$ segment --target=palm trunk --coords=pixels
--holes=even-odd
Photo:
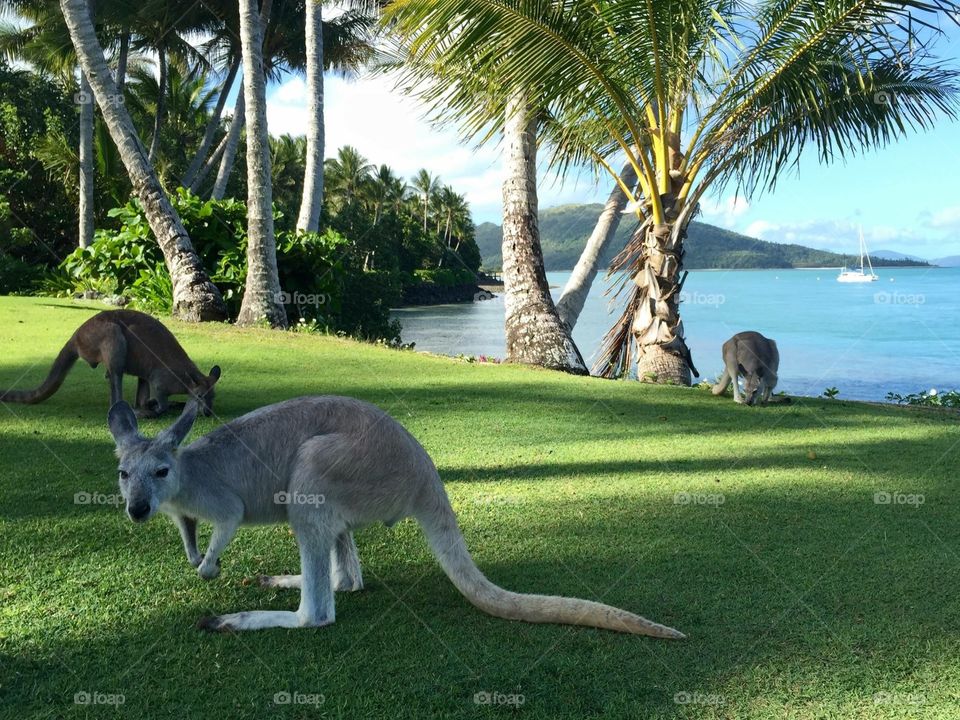
[[[79,108],[79,190],[78,213],[78,243],[81,248],[89,247],[93,243],[95,229],[94,210],[94,101],[86,75],[81,68],[78,98]]]
[[[538,225],[538,204],[536,178],[536,120],[531,117],[523,93],[517,93],[509,101],[505,120],[506,170],[503,191],[503,272],[505,292],[506,361],[536,365],[578,374],[587,374],[587,369],[580,353],[567,330],[560,320],[551,297],[545,274]]]
[[[668,224],[656,225],[645,224],[637,231],[646,233],[645,248],[639,273],[634,280],[639,288],[639,305],[633,321],[632,332],[637,346],[637,371],[639,381],[686,385],[691,384],[691,372],[699,377],[684,338],[683,327],[679,313],[679,298],[685,276],[681,277],[682,243],[685,238],[689,213],[684,212],[680,218],[672,220]]]
[[[226,101],[231,90],[237,73],[239,69],[240,59],[232,61],[223,83],[216,106],[207,123],[203,138],[195,156],[184,175],[181,184],[195,192],[201,181],[197,175],[208,155],[219,127]]]
[[[167,68],[167,59],[165,49],[161,47],[158,50],[158,64],[159,68],[158,85],[158,93],[152,138],[147,159],[151,164],[155,162],[157,153],[159,146],[160,137],[166,105],[167,77],[168,73]]]
[[[215,166],[219,166],[220,161],[223,156],[230,133],[226,133],[214,151],[209,156],[204,163],[203,166],[197,174],[190,190],[196,194],[206,180],[209,174]]]
[[[237,321],[240,325],[250,325],[265,322],[274,327],[286,327],[287,319],[281,296],[278,276],[272,207],[271,161],[266,113],[266,92],[263,65],[262,41],[264,28],[258,10],[256,0],[240,0],[240,19],[244,77],[244,90],[245,104],[249,113],[247,136],[248,232],[247,256],[248,266],[244,295]]]
[[[124,29],[119,50],[116,73],[116,83],[119,96],[123,97],[124,92],[128,61],[130,41],[130,30]]]
[[[306,80],[308,92],[308,117],[306,162],[302,200],[297,223],[297,230],[314,232],[318,230],[323,198],[325,135],[324,108],[324,81],[323,77],[324,61],[322,6],[321,0],[306,0]]]
[[[619,184],[615,184],[579,259],[557,303],[557,311],[561,320],[570,330],[574,328],[598,271],[602,256],[617,232],[628,198]],[[637,176],[632,165],[628,162],[621,171],[620,178],[624,185],[632,187],[637,183]]]
[[[173,311],[175,316],[188,321],[223,320],[227,317],[226,307],[219,292],[206,274],[179,217],[164,193],[124,105],[116,100],[119,96],[98,41],[84,0],[59,0],[62,12],[83,72],[87,77],[113,141],[116,145],[129,176],[134,192],[141,202],[145,215],[163,253],[173,286]]]
[[[223,198],[235,162],[241,131],[245,125],[245,91],[241,91],[236,100],[234,112],[227,135],[225,139],[225,144],[216,179],[211,194],[211,199],[218,200]]]

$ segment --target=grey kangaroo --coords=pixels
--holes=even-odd
[[[152,439],[141,437],[132,408],[122,401],[111,408],[108,419],[119,460],[119,483],[130,519],[143,523],[158,511],[170,515],[179,528],[188,559],[206,580],[219,574],[219,557],[241,524],[290,522],[300,550],[301,575],[260,576],[262,586],[301,589],[298,611],[248,611],[201,619],[200,628],[222,631],[326,626],[335,621],[334,591],[357,591],[364,586],[352,531],[377,521],[391,525],[408,516],[417,519],[438,562],[458,590],[479,609],[497,617],[530,622],[581,625],[664,638],[684,638],[683,633],[614,607],[581,599],[513,593],[490,582],[474,564],[435,466],[426,451],[398,422],[373,405],[341,396],[299,397],[255,410],[224,425],[184,447],[180,447],[196,419],[196,405],[191,401],[176,422]],[[205,555],[197,551],[195,531],[197,519],[213,522],[213,531]]]
[[[723,344],[722,352],[725,369],[719,381],[712,389],[713,395],[719,395],[724,392],[728,384],[732,383],[735,402],[750,405],[756,404],[759,396],[760,401],[764,403],[769,401],[771,393],[778,381],[779,353],[775,342],[754,331],[747,331],[736,334]],[[744,377],[744,390],[740,391],[738,376]]]
[[[0,401],[32,404],[44,401],[55,393],[76,361],[81,358],[95,368],[103,363],[110,386],[111,406],[122,399],[123,374],[129,374],[138,377],[136,400],[138,416],[153,417],[163,414],[170,406],[168,395],[186,394],[199,399],[205,415],[211,415],[214,396],[214,386],[222,373],[217,365],[213,367],[209,375],[204,375],[190,359],[172,333],[161,323],[150,315],[130,310],[102,311],[84,322],[62,348],[47,377],[39,387],[29,391],[0,390]]]

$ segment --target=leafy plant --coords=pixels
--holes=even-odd
[[[827,387],[822,394],[824,398],[825,397],[831,399],[836,399],[836,398],[840,391],[835,387]]]
[[[919,406],[929,406],[955,408],[960,408],[960,391],[956,390],[952,390],[944,392],[940,392],[934,388],[928,391],[903,395],[891,392],[886,395],[886,400],[900,404]]]

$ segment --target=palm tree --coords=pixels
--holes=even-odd
[[[204,30],[209,27],[209,19],[203,14],[203,3],[176,2],[172,3],[148,2],[140,7],[133,19],[135,33],[130,42],[135,50],[155,52],[157,59],[158,76],[157,83],[160,90],[157,94],[153,115],[153,125],[147,159],[154,163],[160,148],[160,140],[166,117],[166,103],[171,63],[178,62],[184,67],[207,69],[206,60],[183,35]]]
[[[51,0],[28,0],[12,3],[12,9],[19,18],[28,21],[27,25],[10,24],[0,27],[0,51],[11,60],[19,60],[72,84],[77,62],[59,7]],[[86,248],[93,242],[95,221],[94,184],[94,104],[86,76],[80,70],[78,91],[75,96],[79,111],[78,136],[78,213],[78,245]]]
[[[416,193],[422,203],[423,219],[423,231],[426,232],[429,214],[429,205],[432,198],[438,190],[440,183],[439,178],[433,176],[425,169],[421,169],[414,177],[410,184],[411,190]]]
[[[329,184],[328,188],[331,204],[339,210],[350,207],[359,200],[362,193],[370,179],[373,167],[353,146],[344,146],[339,149],[337,157],[326,160]]]
[[[107,66],[84,0],[61,0],[60,4],[72,42],[83,71],[89,79],[92,91],[129,175],[135,193],[141,202],[145,215],[163,253],[173,286],[173,311],[176,316],[189,321],[224,320],[227,316],[226,307],[218,290],[206,274],[179,217],[167,198],[146,156],[146,151],[123,104],[117,101],[117,88]]]
[[[306,0],[305,21],[306,76],[308,102],[307,150],[302,201],[297,222],[297,230],[315,232],[318,228],[323,195],[325,128],[324,122],[323,53],[323,35],[322,0]]]
[[[588,374],[586,366],[566,327],[560,322],[546,280],[538,227],[537,166],[537,121],[523,92],[513,92],[511,104],[506,107],[504,128],[505,162],[505,178],[503,186],[503,239],[502,246],[504,289],[506,352],[506,362],[532,364],[578,374]]]
[[[442,222],[443,232],[440,237],[441,245],[441,251],[438,267],[442,267],[444,259],[449,251],[457,251],[465,227],[470,219],[469,207],[464,197],[456,192],[452,186],[445,185],[438,191],[436,203],[438,222]],[[454,237],[458,238],[457,246],[454,248]]]
[[[220,159],[217,175],[210,196],[214,200],[222,199],[226,191],[227,184],[234,165],[242,130],[246,123],[245,93],[241,90],[238,94],[227,132],[216,152],[211,157],[211,161],[215,161],[218,155]],[[206,168],[200,174],[205,175],[210,168]]]
[[[403,200],[405,185],[401,179],[397,177],[389,166],[381,164],[372,177],[367,189],[373,206],[373,223],[375,227],[379,223],[385,209],[389,207],[397,207]]]
[[[265,322],[274,327],[286,327],[287,319],[280,292],[276,255],[272,201],[271,163],[266,111],[266,84],[263,61],[263,36],[264,28],[256,0],[240,0],[240,24],[243,60],[244,95],[247,114],[247,178],[248,196],[247,207],[248,227],[247,254],[248,268],[244,294],[237,320],[237,324],[248,325]]]
[[[284,217],[290,217],[295,214],[299,205],[306,155],[306,139],[302,136],[293,136],[286,134],[277,137],[270,137],[273,197],[275,208]]]
[[[305,0],[305,69],[308,98],[307,159],[304,177],[303,194],[297,225],[298,230],[317,231],[323,199],[325,136],[323,69],[334,68],[348,73],[361,65],[374,53],[370,31],[375,21],[372,11],[376,8],[377,2],[352,3],[360,6],[343,13],[331,23],[324,23],[322,16],[322,0]]]
[[[485,0],[439,0],[429,3],[397,3],[386,18],[406,41],[411,81],[442,80],[421,94],[478,136],[509,103],[502,88],[535,87],[541,94],[541,131],[561,167],[590,163],[611,174],[634,207],[639,228],[614,264],[627,295],[625,311],[608,335],[597,370],[608,377],[626,373],[635,358],[639,378],[688,384],[693,367],[679,315],[683,249],[687,226],[705,192],[718,192],[732,182],[745,198],[759,189],[772,189],[781,173],[795,164],[810,145],[824,162],[882,146],[914,130],[931,127],[941,116],[957,117],[957,70],[932,54],[939,21],[959,18],[960,4],[947,0],[765,0],[749,3],[732,0],[607,0],[572,0],[564,4],[496,2]],[[625,157],[638,177],[637,190],[619,181],[617,157]]]
[[[636,189],[637,175],[630,163],[626,163],[621,171],[620,176],[613,186],[592,233],[587,240],[584,248],[556,304],[558,314],[562,322],[572,331],[576,324],[597,273],[606,250],[614,238],[628,203],[628,198],[622,187]]]
[[[179,61],[170,63],[167,71],[165,87],[161,88],[156,76],[148,66],[137,67],[129,73],[125,101],[132,116],[140,128],[146,128],[152,125],[162,93],[165,118],[158,140],[154,164],[161,179],[165,181],[170,176],[178,177],[187,161],[187,151],[203,135],[216,90],[208,86],[205,73],[192,72]]]
[[[206,175],[199,177],[206,161],[208,158],[219,128],[228,96],[234,84],[241,62],[240,57],[235,57],[230,63],[223,81],[219,87],[217,101],[215,106],[207,121],[201,143],[181,180],[181,184],[195,192]]]

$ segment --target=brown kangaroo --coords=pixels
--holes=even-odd
[[[221,374],[219,366],[214,366],[208,375],[204,375],[190,359],[172,333],[156,319],[146,314],[130,310],[103,311],[84,322],[60,351],[47,377],[39,387],[26,391],[8,390],[0,392],[0,401],[33,404],[44,401],[56,392],[77,359],[81,358],[95,368],[100,362],[104,365],[111,392],[111,406],[122,399],[123,374],[135,375],[138,379],[136,399],[137,415],[141,417],[155,417],[164,413],[170,406],[168,395],[185,394],[197,398],[205,415],[211,415],[215,385]]]

